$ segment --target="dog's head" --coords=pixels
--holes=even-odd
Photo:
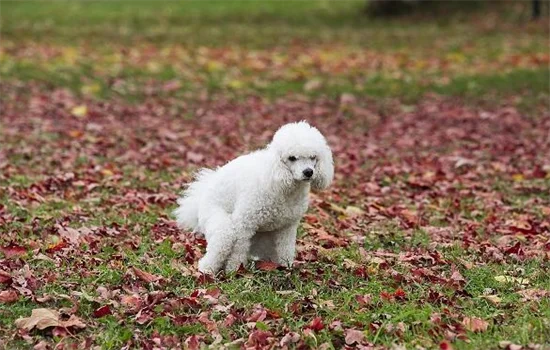
[[[275,134],[271,143],[268,147],[270,150],[274,151],[278,160],[276,169],[277,173],[276,175],[286,182],[310,182],[313,189],[320,190],[329,186],[333,179],[334,171],[332,153],[324,137],[316,128],[311,126],[306,122],[299,122],[287,124],[280,128]]]

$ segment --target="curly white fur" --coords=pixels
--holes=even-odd
[[[184,228],[204,234],[207,241],[206,255],[199,262],[199,271],[207,273],[216,273],[221,270],[234,271],[242,264],[246,263],[249,257],[272,261],[289,266],[293,263],[295,256],[296,233],[300,220],[308,208],[308,195],[310,188],[318,190],[328,187],[332,181],[334,173],[332,154],[323,135],[315,128],[304,122],[286,124],[276,132],[271,143],[263,149],[238,157],[216,170],[204,169],[199,172],[195,180],[178,200],[179,207],[174,211],[178,224]]]

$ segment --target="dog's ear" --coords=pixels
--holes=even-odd
[[[319,160],[316,166],[317,173],[312,182],[312,188],[315,190],[322,190],[328,187],[331,183],[333,179],[334,173],[334,167],[332,153],[328,145],[326,143],[323,147],[323,151],[320,155]]]

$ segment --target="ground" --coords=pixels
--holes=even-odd
[[[0,349],[155,348],[213,348],[536,349],[550,349],[550,140],[548,27],[544,22],[530,22],[528,2],[489,3],[481,7],[387,19],[372,19],[363,14],[364,1],[250,2],[9,2],[1,2],[0,99],[0,335]],[[325,133],[335,155],[336,177],[331,189],[311,196],[311,207],[299,229],[298,258],[290,270],[263,261],[235,273],[214,278],[198,274],[197,261],[205,251],[205,240],[177,228],[171,215],[178,194],[197,168],[219,166],[236,156],[266,144],[280,124],[305,118]]]

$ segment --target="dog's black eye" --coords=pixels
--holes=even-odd
[[[289,161],[293,162],[297,160],[298,159],[294,156],[289,156],[288,159]]]
[[[318,157],[314,156],[311,156],[310,159],[312,160],[314,160]]]

